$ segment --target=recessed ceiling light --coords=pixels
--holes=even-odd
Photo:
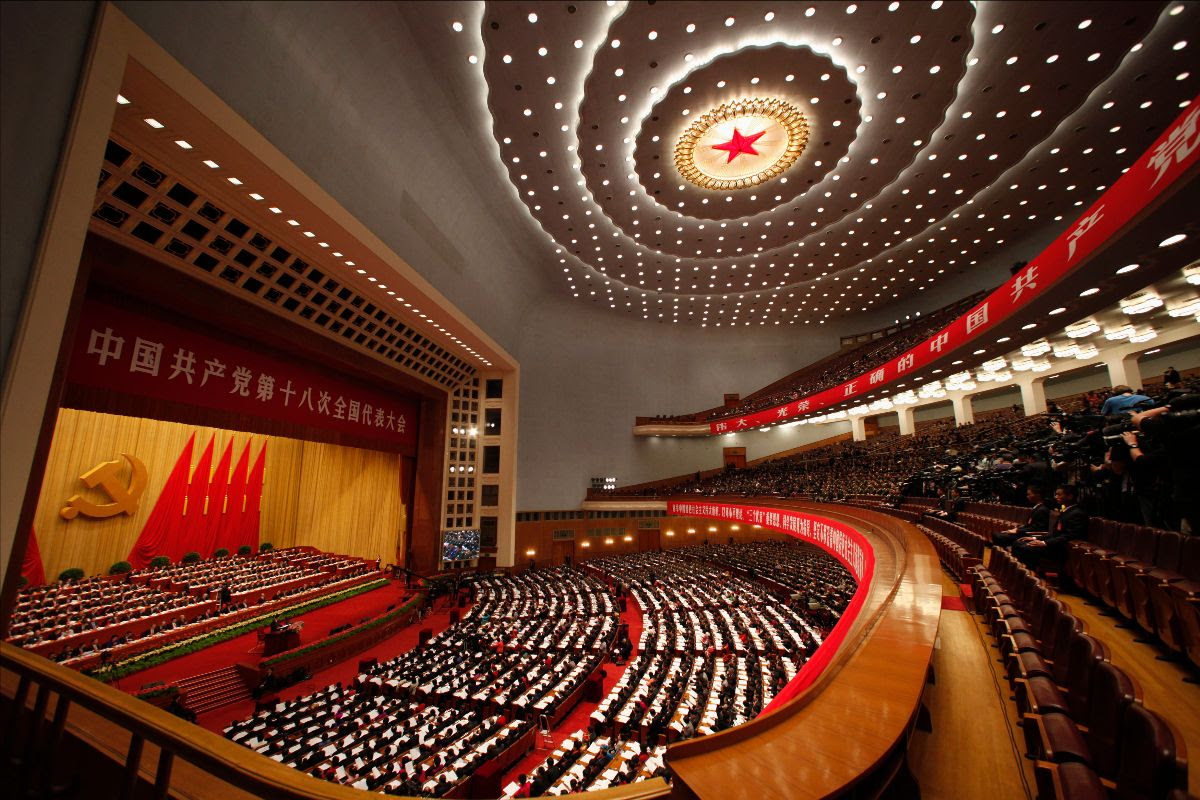
[[[1099,293],[1100,289],[1096,287],[1092,287],[1081,292],[1079,296],[1084,297],[1090,296]]]
[[[287,223],[292,226],[299,226],[300,223],[296,220],[292,219],[288,219]]]
[[[235,177],[230,177],[226,179],[232,184],[235,185],[241,185],[242,181]]]
[[[1057,315],[1063,313],[1067,310],[1065,307],[1058,307],[1048,312],[1049,315]]]
[[[165,127],[164,124],[152,118],[147,118],[143,121],[152,128],[159,129]]]
[[[176,140],[174,143],[182,149],[187,150],[193,149],[191,144],[185,140]]]
[[[1005,26],[1002,24],[996,24],[991,30],[992,34],[995,35],[1001,33],[1004,29]]]
[[[775,17],[775,13],[772,11],[768,11],[764,16],[764,21],[769,22],[773,21]]]
[[[257,193],[250,193],[249,196],[252,199],[259,201],[263,200],[265,198],[261,194]]]
[[[126,105],[130,103],[130,102],[127,98],[120,94],[117,94],[116,100],[119,105]]]
[[[463,28],[462,22],[458,21],[453,21],[452,24],[452,29],[456,32],[462,32]]]
[[[210,160],[205,160],[201,162],[210,168],[215,169],[219,168],[219,164],[214,161]]]
[[[528,19],[529,23],[533,24],[538,21],[538,15],[532,12],[528,14]]]
[[[1029,330],[1035,328],[1037,325],[1037,323],[1029,323],[1027,324],[1022,326],[1022,330]]]
[[[735,18],[731,16],[731,17],[726,18],[725,23],[725,27],[732,27],[735,23]]]
[[[1182,233],[1171,236],[1159,243],[1159,247],[1169,247],[1185,240],[1188,237]]]
[[[1140,264],[1133,263],[1122,267],[1117,270],[1115,274],[1125,274],[1134,271],[1139,268]]]
[[[469,54],[468,59],[469,63],[473,65],[478,64],[478,57],[473,54]]]

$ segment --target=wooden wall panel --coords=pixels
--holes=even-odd
[[[401,494],[401,456],[397,454],[141,418],[68,409],[60,409],[34,521],[47,578],[53,580],[64,568],[81,567],[87,575],[105,572],[114,562],[126,559],[189,437],[196,434],[191,463],[194,468],[210,438],[215,437],[213,467],[232,438],[234,459],[252,440],[252,459],[266,442],[267,450],[260,514],[260,541],[270,541],[277,547],[305,544],[340,553],[394,561],[398,530],[404,525],[404,503]],[[98,502],[108,501],[101,489],[87,489],[78,477],[104,461],[119,459],[122,452],[131,453],[144,462],[149,476],[136,513],[95,520],[81,515],[69,522],[58,514],[70,496],[79,493]],[[127,485],[131,469],[122,458],[121,478]]]
[[[638,518],[550,520],[517,522],[516,529],[515,566],[526,567],[531,558],[543,567],[561,564],[563,548],[554,548],[553,531],[569,529],[575,531],[573,556],[576,563],[595,557],[685,547],[705,543],[727,543],[731,537],[737,542],[760,541],[792,538],[786,535],[747,525],[689,517],[670,516],[659,518],[660,529],[638,531]],[[597,529],[623,529],[630,541],[625,540],[624,535],[590,536],[588,530]]]

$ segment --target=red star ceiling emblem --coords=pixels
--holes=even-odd
[[[738,155],[743,154],[759,155],[757,151],[753,148],[753,144],[764,134],[765,130],[755,134],[742,135],[735,126],[731,141],[710,146],[715,149],[728,151],[727,164],[732,162]]]

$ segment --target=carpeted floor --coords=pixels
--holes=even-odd
[[[256,633],[253,631],[233,639],[122,678],[118,687],[126,691],[134,692],[147,683],[158,681],[168,682],[224,668],[240,662],[257,663],[261,657]],[[309,643],[325,637],[331,628],[349,622],[355,622],[382,614],[389,605],[402,603],[406,594],[402,585],[392,580],[388,585],[313,611],[296,618],[305,622],[301,643]]]

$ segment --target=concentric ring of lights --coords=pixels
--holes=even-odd
[[[808,143],[809,127],[805,116],[795,105],[777,98],[746,98],[723,104],[696,119],[680,137],[674,149],[675,166],[684,179],[704,189],[730,191],[743,189],[758,185],[779,176],[797,161]],[[722,179],[709,175],[696,164],[695,151],[697,142],[717,124],[746,118],[763,118],[773,120],[787,133],[788,141],[784,151],[768,166],[748,176],[731,179]]]

